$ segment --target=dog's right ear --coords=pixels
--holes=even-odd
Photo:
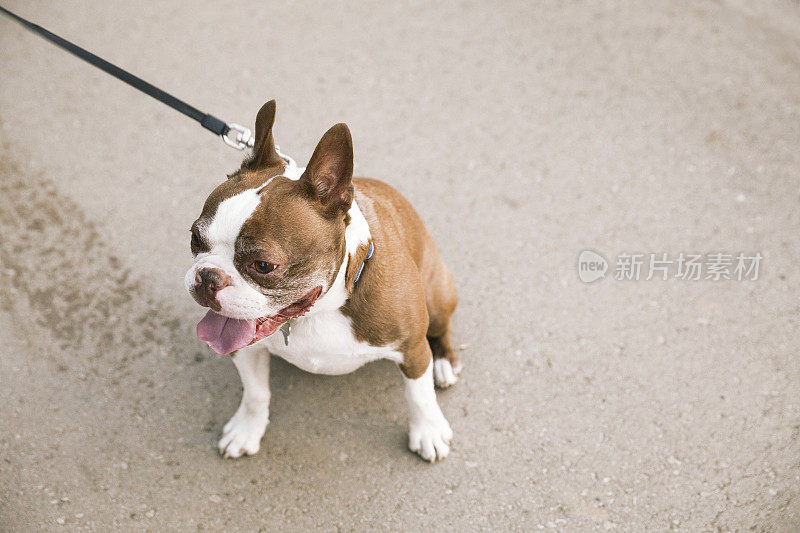
[[[345,124],[339,123],[329,129],[323,136],[316,147],[306,168],[299,181],[305,188],[309,195],[320,203],[328,217],[340,212],[345,213],[351,206],[354,193],[354,188],[352,183],[353,167],[353,145],[350,131]]]
[[[255,125],[255,140],[253,156],[246,161],[243,166],[253,170],[265,167],[274,166],[283,163],[283,159],[276,152],[272,129],[274,123],[276,110],[276,102],[274,99],[265,103],[258,112]]]

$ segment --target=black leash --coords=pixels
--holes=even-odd
[[[234,123],[229,124],[210,114],[205,113],[130,73],[78,46],[23,18],[0,6],[0,11],[20,23],[25,27],[72,54],[187,116],[200,123],[201,126],[218,135],[229,145],[240,150],[254,145],[254,139],[249,129]],[[235,132],[235,137],[230,137],[231,132]]]

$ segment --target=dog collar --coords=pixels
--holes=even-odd
[[[358,271],[353,282],[354,284],[357,283],[362,273],[365,264],[367,260],[368,260],[372,257],[374,250],[374,243],[370,240],[370,246],[367,255],[364,260],[359,267]]]

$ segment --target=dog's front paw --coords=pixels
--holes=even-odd
[[[268,411],[250,412],[242,405],[224,427],[222,437],[218,443],[219,451],[227,458],[237,458],[243,455],[253,455],[259,451],[260,441],[264,434],[268,423]]]
[[[426,418],[411,422],[409,432],[409,449],[422,457],[423,459],[432,463],[438,459],[442,460],[449,454],[453,433],[449,424],[442,414],[435,418]]]

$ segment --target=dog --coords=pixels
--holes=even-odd
[[[209,310],[197,327],[198,338],[220,354],[230,354],[243,384],[241,404],[225,427],[218,445],[221,455],[233,458],[257,453],[269,420],[269,359],[271,353],[311,373],[334,375],[349,373],[371,361],[385,358],[396,363],[403,375],[409,411],[409,449],[431,463],[448,456],[453,433],[437,402],[434,386],[449,387],[457,381],[461,367],[451,342],[451,316],[458,302],[453,276],[438,255],[432,238],[409,202],[385,182],[353,176],[353,144],[348,127],[340,122],[324,133],[304,169],[277,149],[272,134],[276,108],[275,100],[265,103],[256,116],[254,152],[206,200],[201,214],[191,227],[191,249],[195,260],[184,279],[191,297]]]

